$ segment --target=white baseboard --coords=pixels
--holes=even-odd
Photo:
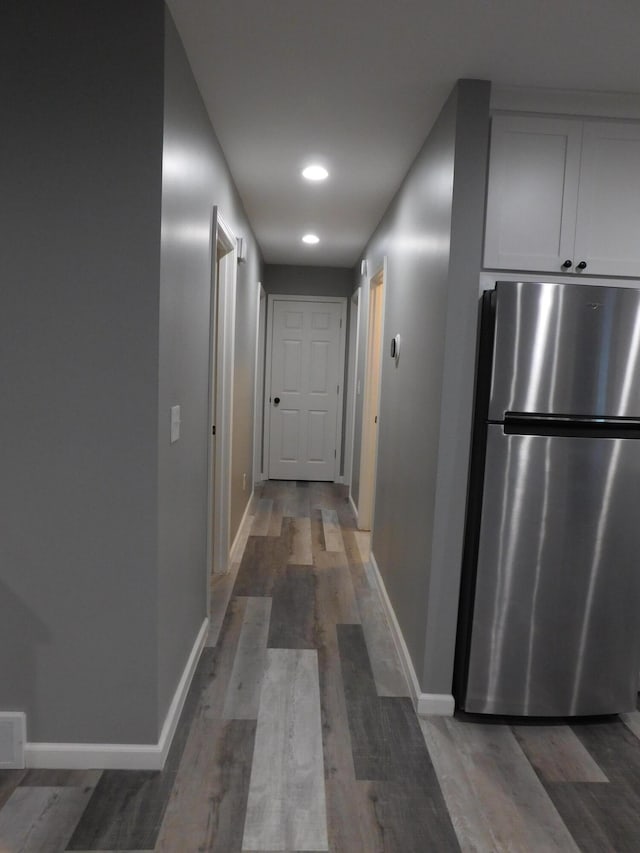
[[[157,744],[121,744],[49,743],[27,742],[25,746],[25,764],[27,768],[50,769],[113,769],[136,770],[161,770],[165,763],[194,673],[208,634],[209,621],[206,617],[200,629],[173,697]]]
[[[349,491],[349,501],[350,505],[355,517],[356,525],[357,527],[358,519],[358,510],[355,504],[351,491]]]
[[[417,714],[421,716],[453,716],[455,708],[455,701],[453,695],[449,694],[435,694],[421,693],[418,698],[416,709]]]
[[[230,568],[234,559],[236,559],[236,550],[241,540],[243,529],[251,513],[251,510],[255,494],[255,490],[253,487],[244,511],[242,518],[236,532],[229,554],[229,562],[228,569]]]
[[[413,703],[417,714],[425,715],[453,716],[455,705],[453,696],[449,694],[431,694],[422,692],[419,683],[408,649],[378,566],[373,551],[370,555],[370,562],[384,609],[391,629],[392,637],[408,683]]]
[[[26,738],[26,716],[24,712],[18,711],[14,712],[0,711],[0,771],[10,769],[23,769],[25,765],[24,753]]]

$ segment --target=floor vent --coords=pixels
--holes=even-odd
[[[0,712],[0,769],[20,769],[25,767],[24,754],[26,735],[26,723],[25,714],[21,712]]]

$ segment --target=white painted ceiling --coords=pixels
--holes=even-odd
[[[167,0],[213,124],[267,263],[354,266],[458,77],[487,79],[497,85],[640,93],[640,0],[314,0]],[[310,185],[300,178],[300,169],[314,158],[325,162],[332,175],[323,185]],[[299,242],[303,232],[317,231],[321,244],[310,248]]]

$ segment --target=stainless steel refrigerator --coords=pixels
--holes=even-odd
[[[597,715],[624,712],[635,708],[640,664],[640,291],[624,288],[552,283],[500,282],[483,297],[474,439],[455,678],[458,707],[468,712],[539,716]]]

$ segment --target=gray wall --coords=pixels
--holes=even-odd
[[[156,659],[157,371],[163,76],[163,11],[161,3],[132,4],[126,0],[91,3],[42,1],[25,3],[11,2],[3,8],[0,42],[3,72],[3,128],[1,141],[0,380],[1,431],[0,460],[0,709],[27,711],[29,741],[149,742],[157,736]]]
[[[370,278],[387,258],[386,294],[376,500],[372,547],[424,693],[451,693],[470,435],[477,310],[489,125],[489,83],[461,80],[448,100],[394,200],[365,250]],[[354,497],[358,501],[361,410],[360,397],[356,425]],[[388,356],[388,341],[399,332],[403,342],[398,366]],[[366,334],[361,334],[358,375],[363,388]],[[362,323],[365,328],[368,311],[368,279],[362,288]]]
[[[326,267],[266,264],[264,270],[264,283],[265,291],[270,294],[317,296],[337,296],[350,297],[353,290],[353,274],[351,269]]]
[[[162,720],[206,612],[205,594],[208,573],[206,563],[209,414],[208,388],[212,210],[214,205],[236,236],[242,236],[247,246],[247,262],[238,265],[233,415],[231,536],[236,532],[251,493],[242,489],[242,474],[247,471],[247,483],[252,483],[253,415],[253,378],[260,255],[194,80],[172,18],[166,10],[164,162],[163,176],[158,419],[159,459],[159,707]],[[177,443],[170,444],[170,407],[181,405],[181,437]]]
[[[3,415],[0,466],[0,710],[25,710],[30,742],[156,743],[171,699],[205,614],[209,319],[211,214],[216,204],[231,228],[248,242],[248,260],[238,275],[235,417],[239,423],[233,446],[234,487],[244,470],[251,476],[251,426],[255,329],[260,256],[221,152],[203,107],[174,28],[161,0],[95,2],[11,2],[0,31],[5,86],[3,119],[12,130],[0,139],[2,252],[0,288],[0,397]],[[169,408],[182,405],[181,441],[169,444]],[[250,493],[234,494],[232,526],[243,512]]]
[[[253,371],[260,255],[196,85],[172,18],[166,10],[165,103],[160,310],[158,431],[159,439],[159,634],[159,708],[162,722],[206,611],[205,593],[208,573],[206,563],[209,414],[208,390],[212,212],[214,204],[236,236],[243,236],[248,248],[248,263],[238,265],[235,369],[231,531],[234,536],[251,492],[242,492],[242,472],[248,472],[248,483],[252,482]],[[178,442],[170,444],[170,407],[181,405],[181,435]]]
[[[441,402],[437,482],[432,547],[423,683],[434,693],[447,693],[451,691],[470,456],[479,308],[478,284],[482,255],[489,135],[489,112],[490,84],[479,81],[463,81],[458,91],[451,235]]]

